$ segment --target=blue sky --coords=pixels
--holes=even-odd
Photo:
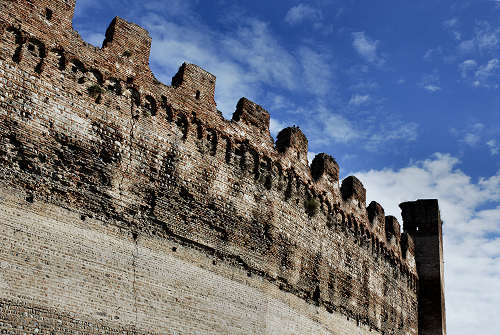
[[[229,119],[239,98],[245,96],[270,111],[272,135],[288,125],[299,125],[308,138],[310,153],[328,152],[340,163],[341,177],[356,174],[367,188],[368,199],[380,202],[388,213],[399,216],[397,205],[400,201],[434,197],[439,198],[445,226],[446,289],[449,334],[495,334],[500,325],[497,319],[500,303],[500,180],[500,1],[475,0],[390,1],[320,0],[303,2],[291,0],[274,1],[182,0],[160,1],[116,1],[78,0],[74,26],[86,41],[100,47],[107,26],[114,16],[120,16],[148,29],[152,37],[151,68],[157,77],[167,85],[183,61],[195,63],[217,76],[216,99],[219,109]]]

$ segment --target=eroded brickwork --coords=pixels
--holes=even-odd
[[[193,64],[183,64],[168,87],[155,79],[148,66],[151,39],[145,30],[118,17],[110,23],[102,49],[86,44],[71,27],[75,0],[0,0],[0,224],[2,228],[0,262],[0,330],[9,333],[116,333],[189,334],[193,333],[258,334],[356,334],[418,334],[418,278],[413,237],[401,231],[396,218],[385,216],[383,208],[373,201],[366,209],[366,192],[360,181],[352,176],[339,183],[339,166],[332,157],[320,153],[308,167],[306,138],[297,126],[282,130],[275,144],[269,132],[269,113],[244,97],[238,103],[232,120],[224,120],[214,101],[215,77]]]

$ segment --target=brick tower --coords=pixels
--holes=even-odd
[[[442,229],[442,223],[437,199],[429,199],[427,200],[419,200],[412,202],[405,202],[400,204],[404,225],[404,231],[411,235],[414,240],[416,253],[415,258],[419,280],[418,307],[418,334],[423,335],[446,335],[446,328],[444,286],[443,252]]]

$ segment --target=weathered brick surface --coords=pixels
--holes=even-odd
[[[142,28],[116,17],[110,25],[102,49],[88,45],[70,28],[75,0],[0,0],[0,217],[1,233],[0,330],[9,333],[64,333],[245,334],[254,333],[283,334],[343,334],[366,333],[417,334],[418,324],[416,246],[407,234],[399,235],[399,225],[394,218],[386,218],[379,204],[366,208],[365,190],[361,182],[352,176],[339,185],[337,164],[329,155],[319,155],[311,171],[307,162],[307,139],[296,126],[282,130],[275,145],[269,133],[269,113],[246,98],[239,101],[233,120],[224,120],[214,102],[215,77],[193,64],[183,64],[168,87],[155,79],[148,66],[150,38]]]

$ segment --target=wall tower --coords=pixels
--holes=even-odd
[[[427,200],[419,200],[412,202],[405,202],[400,204],[404,225],[404,231],[411,235],[415,243],[415,258],[419,280],[418,309],[418,334],[423,335],[446,335],[446,329],[444,286],[443,251],[442,228],[442,223],[437,199],[429,199]]]

